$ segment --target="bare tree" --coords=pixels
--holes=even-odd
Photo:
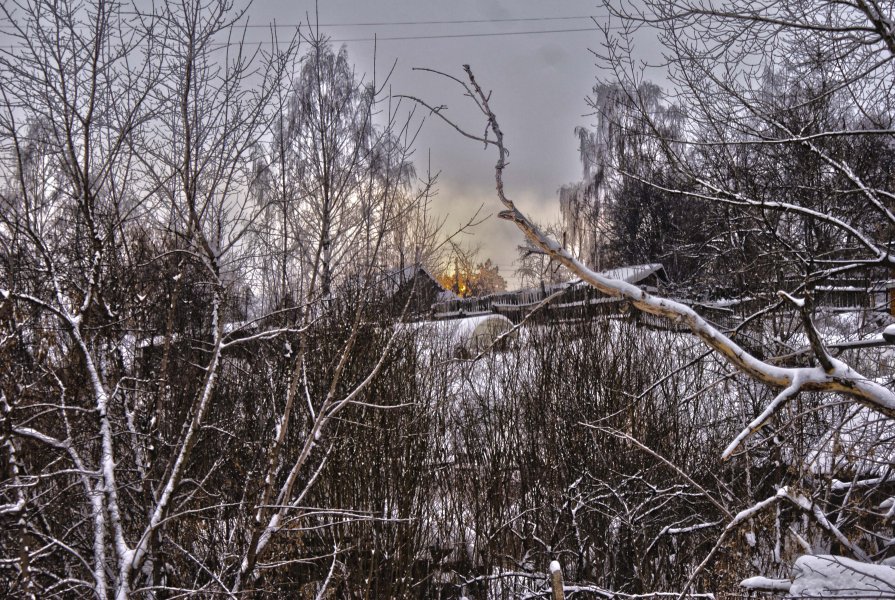
[[[875,267],[890,268],[891,182],[872,161],[854,149],[872,141],[885,149],[890,143],[890,98],[882,91],[890,88],[891,35],[888,9],[871,3],[814,3],[810,10],[801,4],[741,5],[719,10],[704,4],[685,3],[649,3],[643,12],[627,5],[615,11],[630,24],[656,24],[669,53],[677,86],[671,98],[687,112],[685,126],[672,138],[648,110],[640,112],[651,142],[685,185],[672,185],[617,164],[618,175],[661,191],[751,212],[751,226],[786,251],[808,282]],[[799,298],[806,286],[780,292],[781,301],[796,312],[808,349],[787,358],[768,359],[762,350],[750,350],[683,303],[652,295],[624,282],[607,279],[548,236],[516,208],[504,185],[507,152],[502,131],[485,93],[467,65],[465,80],[454,78],[487,118],[487,135],[464,134],[498,151],[495,174],[498,197],[505,209],[499,216],[514,223],[531,243],[603,293],[623,299],[642,312],[663,317],[696,336],[734,370],[775,391],[744,416],[744,426],[721,451],[722,458],[731,459],[761,429],[789,414],[793,404],[804,407],[803,402],[836,403],[826,392],[843,395],[886,420],[895,416],[895,398],[886,379],[856,371],[856,366],[875,368],[854,357],[850,363],[828,349],[813,318],[810,297]],[[856,544],[839,528],[851,520],[836,520],[818,502],[817,489],[808,496],[778,481],[778,487],[735,514],[721,514],[725,525],[716,543],[682,587],[686,590],[720,551],[732,533],[780,502],[806,514],[845,552],[867,561],[874,543]],[[637,90],[636,72],[630,76],[632,62],[623,52],[627,47],[610,39],[604,48],[623,90]],[[794,95],[769,94],[767,79],[771,63],[785,53],[793,78],[781,85],[796,87]],[[833,419],[816,423],[840,431],[853,427],[865,443],[874,435],[852,415],[829,415]],[[808,165],[776,180],[771,177],[784,156]],[[817,104],[818,116],[803,127],[784,119]],[[768,169],[757,174],[748,167],[763,163]],[[845,112],[824,113],[832,102]],[[635,109],[644,107],[633,94],[628,98]],[[738,66],[757,63],[757,72]],[[792,437],[794,448],[807,438]],[[736,238],[740,231],[718,231]]]
[[[318,508],[305,504],[331,457],[338,455],[338,413],[389,405],[389,391],[367,392],[393,359],[398,328],[376,310],[385,299],[377,277],[387,239],[409,213],[427,221],[423,206],[429,187],[410,191],[412,170],[394,108],[383,131],[370,122],[374,93],[346,81],[368,103],[351,117],[351,126],[363,124],[364,137],[326,121],[316,131],[328,144],[352,144],[350,186],[341,178],[326,180],[325,226],[309,216],[319,206],[307,180],[292,181],[303,205],[288,229],[267,229],[262,247],[283,249],[284,262],[297,247],[318,256],[293,303],[261,303],[263,271],[252,251],[266,210],[286,201],[256,189],[258,148],[275,137],[278,111],[295,57],[297,41],[252,51],[243,40],[242,17],[229,2],[197,0],[143,11],[115,3],[21,3],[1,8],[16,44],[0,56],[2,167],[0,242],[2,293],[0,352],[16,367],[2,374],[2,567],[8,593],[33,598],[51,594],[101,597],[205,592],[231,595],[283,584],[295,563],[326,564],[328,569],[305,578],[322,590],[333,583],[344,545],[310,557],[278,542],[308,528],[334,530],[339,514],[354,514],[333,495],[320,494]],[[316,95],[314,108],[329,117],[345,98]],[[363,232],[363,244],[346,251],[329,243]],[[351,519],[372,521],[374,512],[363,511]]]
[[[654,118],[652,133],[670,163],[695,189],[675,191],[751,215],[754,230],[767,232],[766,253],[776,248],[793,258],[794,265],[786,267],[813,280],[880,267],[889,268],[890,190],[877,160],[889,155],[892,110],[891,99],[886,93],[890,78],[887,67],[892,48],[889,31],[879,25],[889,9],[871,2],[788,4],[771,7],[756,7],[735,3],[721,12],[697,1],[648,6],[639,11],[626,4],[609,5],[631,24],[650,19],[671,58],[672,100],[687,108],[687,130],[678,144],[663,132]],[[609,38],[603,52],[614,77],[627,84],[637,75],[621,40]]]

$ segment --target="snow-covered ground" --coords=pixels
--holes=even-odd
[[[885,564],[876,564],[857,561],[846,557],[830,555],[803,555],[794,562],[791,579],[774,579],[758,576],[744,580],[741,585],[748,590],[761,591],[784,592],[795,598],[895,598],[895,567]]]

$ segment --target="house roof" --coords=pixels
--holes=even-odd
[[[628,283],[635,284],[654,274],[664,281],[668,281],[668,277],[663,265],[660,263],[651,263],[649,264],[633,265],[616,268],[599,272],[600,275],[613,279],[624,281]]]
[[[433,307],[439,319],[476,314],[486,314],[494,311],[515,310],[536,305],[555,292],[567,290],[571,294],[553,303],[554,307],[569,307],[579,305],[592,305],[604,303],[617,302],[617,297],[581,297],[573,296],[579,290],[587,287],[586,283],[576,279],[571,281],[491,294],[487,296],[469,298],[449,297],[444,298],[440,295]],[[622,280],[632,284],[637,284],[654,275],[665,282],[669,280],[662,264],[657,263],[638,265],[632,265],[604,271],[598,274],[611,278]]]
[[[397,290],[400,286],[413,281],[416,277],[421,276],[427,278],[438,287],[438,291],[435,298],[435,303],[447,302],[460,299],[460,297],[452,291],[445,288],[431,272],[428,268],[421,264],[413,264],[402,268],[398,267],[386,270],[384,274],[384,278],[392,287],[393,291]]]
[[[625,266],[607,270],[599,271],[599,275],[613,279],[620,280],[633,284],[637,284],[650,276],[654,274],[659,278],[667,282],[669,279],[662,263],[651,263],[649,264],[633,265]],[[544,285],[542,289],[548,293],[552,293],[566,288],[570,288],[578,286],[587,286],[584,282],[577,278],[570,281],[554,284]],[[526,288],[508,293],[520,293],[530,291],[537,292],[542,290],[541,286],[540,287]]]

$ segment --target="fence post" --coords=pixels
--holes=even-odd
[[[552,600],[564,600],[563,577],[560,564],[555,560],[550,563],[550,572],[552,591]]]

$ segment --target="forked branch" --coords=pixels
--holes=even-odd
[[[895,395],[892,391],[860,374],[844,363],[822,351],[818,357],[822,364],[815,367],[784,367],[771,364],[755,357],[696,313],[692,308],[682,303],[650,294],[634,285],[599,274],[582,263],[560,244],[545,233],[516,207],[515,203],[506,195],[503,176],[508,153],[497,117],[490,107],[490,95],[484,93],[468,64],[463,66],[469,83],[462,84],[467,93],[471,90],[475,102],[486,116],[489,134],[483,138],[463,132],[468,137],[484,141],[498,149],[498,157],[495,167],[495,180],[497,196],[505,209],[498,214],[500,218],[513,222],[533,245],[569,269],[571,273],[606,295],[627,300],[641,311],[666,318],[686,326],[710,348],[721,355],[735,368],[761,383],[784,390],[759,418],[760,423],[751,423],[747,431],[754,431],[789,400],[801,391],[845,393],[860,403],[889,417],[895,418]],[[743,432],[732,445],[738,445],[749,433]],[[463,131],[456,123],[450,123],[454,128]],[[729,448],[724,457],[729,457],[733,449]],[[438,115],[444,120],[449,120],[438,110]]]

